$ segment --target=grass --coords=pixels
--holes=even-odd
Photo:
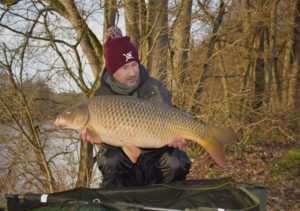
[[[291,172],[294,174],[298,174],[300,170],[298,164],[299,166],[300,156],[300,149],[290,149],[285,153],[281,159],[276,162],[274,167],[270,169],[270,172],[272,175],[277,174],[283,173],[287,171]]]
[[[285,156],[287,160],[292,161],[300,161],[300,149],[293,149],[289,150],[286,154],[286,156]]]

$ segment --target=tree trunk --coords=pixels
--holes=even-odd
[[[77,176],[76,187],[88,187],[90,186],[92,171],[94,163],[93,154],[93,145],[85,141],[81,141],[80,155],[79,168],[78,174]]]
[[[185,77],[185,69],[187,68],[188,64],[189,43],[190,37],[190,33],[192,5],[192,0],[182,0],[178,6],[177,10],[178,10],[176,19],[172,27],[171,34],[172,32],[171,44],[171,48],[173,56],[173,62],[172,60],[173,68],[173,78],[176,82],[177,88],[181,87]]]
[[[277,0],[272,3],[271,18],[270,30],[270,34],[269,38],[270,42],[269,54],[270,54],[269,64],[266,76],[265,98],[265,101],[266,107],[269,111],[270,106],[270,102],[272,87],[272,80],[274,68],[277,64],[276,63],[276,35],[277,15],[277,11],[278,5],[280,0]]]
[[[255,63],[254,78],[254,96],[253,107],[254,109],[258,109],[262,107],[263,105],[263,100],[265,85],[265,76],[264,69],[265,65],[264,56],[264,48],[265,36],[265,32],[263,28],[259,28],[258,30],[259,36],[256,47],[257,49],[257,54]]]
[[[282,90],[282,80],[278,67],[278,56],[276,56],[274,62],[273,73],[274,83],[274,90],[275,94],[274,98],[271,103],[273,106],[273,104],[277,106],[275,107],[280,107],[280,106],[282,103],[282,98],[281,94]]]
[[[45,155],[43,151],[41,150],[38,151],[34,153],[36,153],[36,159],[38,160],[39,166],[41,170],[45,176],[47,185],[48,191],[45,192],[49,193],[47,192],[52,193],[55,191],[55,184],[53,176],[49,166]]]
[[[289,85],[288,93],[288,97],[287,102],[288,100],[288,106],[294,110],[297,106],[297,99],[299,96],[299,85],[298,81],[300,80],[300,26],[299,28],[300,22],[300,0],[297,0],[296,5],[296,7],[294,15],[294,27],[292,37],[292,56],[290,62],[291,60],[291,71]]]
[[[139,48],[140,44],[140,34],[138,24],[139,26],[139,6],[137,1],[133,0],[126,0],[124,1],[125,15],[126,33],[131,39],[132,43],[137,47],[135,48]]]
[[[147,24],[148,26],[147,19],[147,9],[146,4],[144,0],[139,0],[138,6],[139,10],[138,9],[139,15],[139,22],[138,26],[140,35],[140,43],[138,51],[141,62],[146,67],[148,67],[148,39],[147,41],[148,37]],[[149,1],[148,6],[150,3]]]
[[[156,78],[163,82],[166,80],[167,71],[168,51],[169,40],[168,35],[168,0],[163,0],[158,3],[158,2],[154,0],[150,0],[148,4],[147,23],[148,27],[147,31],[148,37],[148,58],[147,56],[148,69],[151,75]]]
[[[291,38],[287,40],[287,41],[284,58],[283,64],[284,62],[283,69],[283,73],[282,92],[282,99],[286,99],[282,101],[282,106],[287,106],[288,102],[289,83],[290,79],[291,62],[292,58],[292,44],[293,46],[292,38]],[[292,35],[288,36],[291,37],[291,36]]]
[[[103,36],[103,40],[105,43],[105,36],[108,28],[115,25],[116,21],[117,7],[117,1],[115,0],[107,0],[105,1],[104,2],[104,19]]]
[[[249,79],[250,73],[253,69],[254,68],[253,55],[254,47],[255,35],[251,29],[251,24],[250,26],[251,20],[250,5],[249,0],[242,0],[243,16],[243,34],[245,34],[245,42],[244,40],[246,59],[244,65],[244,70],[242,74],[240,89],[239,93],[241,94],[240,105],[240,111],[242,114],[246,106],[246,98],[247,100],[246,90],[249,83]]]

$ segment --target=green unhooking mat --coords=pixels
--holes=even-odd
[[[155,210],[159,211],[170,210],[216,210],[220,211],[227,210],[265,210],[266,188],[247,184],[236,183],[232,179],[226,178],[225,179],[203,180],[195,180],[176,182],[168,184],[162,184],[152,185],[145,187],[130,188],[114,190],[79,188],[67,191],[50,194],[35,194],[29,193],[22,195],[6,195],[7,201],[7,206],[9,210],[30,210],[34,211],[45,210],[127,210]]]

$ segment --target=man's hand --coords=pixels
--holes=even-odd
[[[180,137],[175,137],[172,141],[172,142],[168,144],[169,147],[180,148],[184,146],[187,142],[184,138]]]

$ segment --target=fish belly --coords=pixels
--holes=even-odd
[[[114,129],[101,128],[97,128],[97,132],[101,138],[102,142],[107,144],[110,145],[119,147],[128,146],[134,146],[142,148],[158,148],[163,147],[163,146],[168,144],[172,139],[172,135],[164,133],[163,132],[158,130],[156,131],[151,132],[139,127],[135,128],[130,128],[125,126],[121,127],[120,126]]]

